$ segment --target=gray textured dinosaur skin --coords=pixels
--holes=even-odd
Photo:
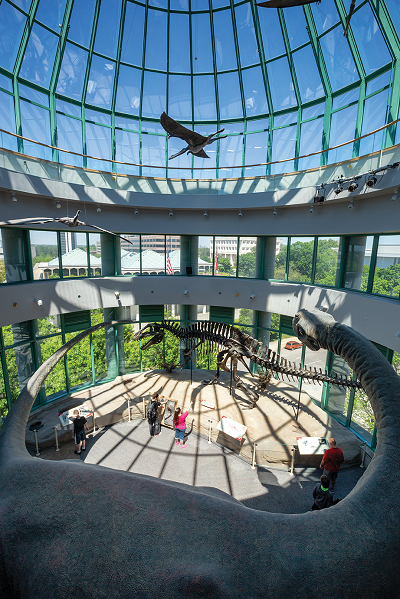
[[[233,599],[312,599],[318,597],[333,599],[399,597],[400,577],[398,438],[400,427],[400,379],[380,352],[362,336],[350,328],[339,324],[326,314],[301,311],[295,316],[295,326],[300,339],[310,348],[323,347],[343,356],[358,375],[372,403],[377,423],[377,447],[374,459],[352,492],[337,505],[326,510],[295,515],[274,514],[250,509],[223,493],[210,489],[196,488],[75,461],[47,461],[30,457],[25,448],[25,428],[33,401],[49,371],[73,344],[102,325],[97,325],[79,335],[54,354],[31,378],[26,388],[15,402],[0,433],[0,549],[0,598],[5,599],[70,599],[76,597],[95,599],[151,598],[176,599],[190,598]],[[176,521],[179,525],[181,540],[177,538]]]
[[[244,384],[236,372],[239,360],[247,369],[251,373],[245,361],[247,359],[263,368],[268,372],[274,371],[282,378],[294,379],[304,378],[309,382],[328,383],[343,387],[362,388],[361,382],[340,376],[327,374],[307,366],[301,367],[279,356],[256,339],[234,326],[218,322],[208,321],[199,322],[188,327],[181,327],[178,322],[164,321],[164,322],[147,324],[134,335],[134,341],[149,338],[147,342],[142,345],[142,351],[163,341],[166,331],[171,333],[186,344],[186,348],[183,353],[185,364],[190,360],[194,350],[203,347],[207,341],[217,348],[223,348],[217,354],[217,370],[213,380],[203,382],[210,385],[218,381],[221,369],[229,373],[230,370],[227,365],[228,360],[232,359],[232,374],[237,388],[241,389],[251,397],[253,408],[259,398],[258,392]]]

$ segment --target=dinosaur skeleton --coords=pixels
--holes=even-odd
[[[167,331],[186,344],[183,353],[185,359],[184,366],[191,358],[195,350],[205,353],[207,341],[211,343],[211,351],[215,352],[218,348],[217,361],[217,370],[212,380],[202,382],[206,384],[216,383],[222,371],[231,372],[227,365],[228,360],[232,359],[232,376],[237,388],[241,389],[250,396],[253,402],[251,407],[253,407],[259,398],[259,394],[242,382],[237,373],[238,362],[242,363],[252,376],[254,376],[246,363],[246,359],[256,364],[266,371],[276,372],[279,378],[297,381],[300,377],[310,383],[327,383],[341,387],[362,388],[361,382],[336,374],[331,375],[306,365],[302,367],[285,359],[267,347],[261,342],[234,326],[219,322],[207,321],[200,322],[183,328],[178,322],[164,321],[163,322],[147,324],[134,335],[134,340],[150,338],[142,347],[142,351],[161,342]]]

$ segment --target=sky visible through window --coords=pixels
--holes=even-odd
[[[295,159],[281,165],[232,169],[238,166],[300,156],[367,133],[398,117],[399,99],[391,90],[400,85],[394,57],[400,54],[398,3],[391,0],[359,0],[354,11],[348,36],[342,36],[350,4],[349,0],[326,0],[322,3],[283,9],[264,9],[248,1],[208,0],[88,0],[40,0],[37,5],[27,0],[0,0],[0,128],[51,145],[58,139],[58,147],[94,156],[102,160],[85,159],[19,142],[2,133],[0,140],[3,147],[77,166],[133,174],[192,178],[274,174],[310,168],[382,149],[396,142],[394,127],[362,144],[346,146],[342,151],[325,153],[309,161]],[[230,137],[208,147],[209,160],[191,156],[168,161],[168,157],[184,147],[184,142],[168,138],[158,123],[163,111],[189,128],[206,135],[224,126]],[[159,167],[155,169],[110,164],[107,159]]]

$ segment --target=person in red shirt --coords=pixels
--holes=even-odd
[[[184,436],[186,428],[186,419],[190,411],[183,412],[179,406],[175,411],[173,421],[175,428],[175,437],[176,445],[180,445],[181,447],[186,448],[186,443],[184,443]],[[192,405],[190,403],[190,408]]]
[[[329,442],[330,446],[330,449],[326,450],[323,458],[320,465],[321,470],[323,467],[323,474],[329,478],[330,484],[330,490],[333,494],[337,477],[340,467],[344,460],[344,456],[342,450],[336,446],[336,442],[334,438],[331,438]]]

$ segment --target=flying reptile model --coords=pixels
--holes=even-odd
[[[33,224],[31,225],[43,224],[51,222],[59,222],[71,228],[76,228],[80,226],[84,226],[93,228],[120,238],[129,243],[133,245],[133,243],[128,239],[112,232],[101,228],[95,225],[89,224],[82,221],[78,220],[79,215],[81,211],[79,209],[74,217],[70,217],[50,218],[38,220],[34,219],[30,219],[26,221],[10,221],[6,224],[15,225]]]
[[[272,8],[285,8],[299,6],[316,2],[320,4],[321,0],[268,0],[268,1],[257,3],[258,6]]]
[[[190,130],[180,124],[171,118],[164,112],[163,112],[160,118],[160,122],[162,126],[168,134],[168,138],[175,137],[179,138],[186,142],[188,145],[179,152],[170,157],[169,160],[178,157],[186,152],[202,158],[209,158],[209,157],[204,150],[204,147],[219,139],[227,138],[227,134],[216,138],[214,136],[224,131],[224,128],[206,137],[200,134]]]

